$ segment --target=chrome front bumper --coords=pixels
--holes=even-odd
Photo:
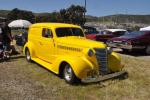
[[[121,72],[116,72],[111,74],[103,75],[104,76],[101,75],[97,77],[91,78],[87,78],[80,80],[84,83],[89,83],[100,82],[105,81],[111,79],[118,78],[116,77],[121,78],[127,78],[128,77],[128,73],[125,71],[119,71]]]
[[[128,49],[132,49],[133,48],[132,45],[127,45],[119,43],[107,43],[108,46],[112,47],[121,48]]]
[[[113,47],[118,48],[131,50],[134,49],[144,49],[145,47],[146,46],[142,46],[136,45],[137,46],[131,45],[122,44],[114,43],[108,43],[106,44],[110,47]]]

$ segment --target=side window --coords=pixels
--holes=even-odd
[[[44,28],[43,27],[42,33],[42,37],[48,38],[52,38],[53,37],[52,32],[50,29]]]

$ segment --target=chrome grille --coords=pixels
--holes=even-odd
[[[99,72],[102,76],[103,75],[107,74],[108,70],[108,60],[107,53],[107,49],[95,49],[96,51],[96,56],[99,67]]]

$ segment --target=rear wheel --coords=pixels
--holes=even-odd
[[[70,65],[68,64],[66,64],[63,71],[63,76],[66,82],[70,84],[74,84],[75,83],[80,82],[80,79],[76,77],[76,76],[73,71]]]
[[[146,51],[146,54],[150,55],[150,46],[149,44],[146,48],[145,53]]]
[[[31,56],[29,50],[27,49],[25,53],[26,57],[26,60],[29,62],[33,61],[31,60]]]

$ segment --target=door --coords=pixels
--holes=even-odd
[[[54,59],[55,51],[55,46],[53,36],[53,34],[50,28],[42,28],[42,35],[39,41],[39,47],[40,45],[38,52],[39,50],[40,57],[41,59],[49,63],[52,63],[53,62],[55,58]]]

